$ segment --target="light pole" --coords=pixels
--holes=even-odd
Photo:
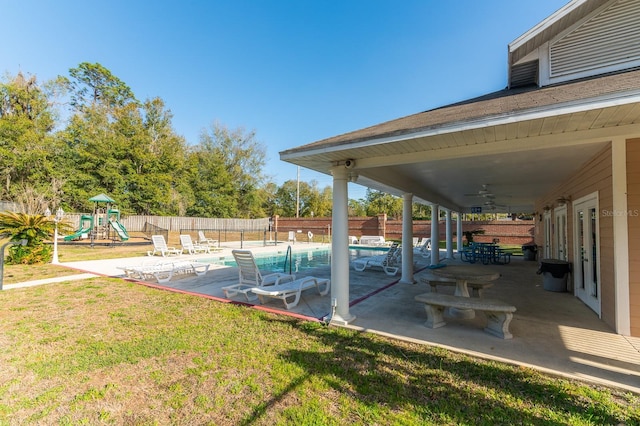
[[[26,239],[21,239],[23,240],[15,241],[10,241],[4,244],[0,247],[0,290],[4,289],[3,288],[3,282],[4,262],[4,255],[6,246],[20,245],[24,246],[28,243]]]
[[[54,233],[54,244],[53,242],[54,247],[53,251],[52,264],[59,264],[58,251],[58,246],[57,248],[58,240],[58,223],[64,218],[64,213],[63,208],[59,207],[56,212],[54,219],[55,226]],[[48,217],[51,216],[51,211],[47,208],[44,214]]]

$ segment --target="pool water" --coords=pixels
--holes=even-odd
[[[304,270],[331,265],[331,252],[330,248],[315,248],[317,249],[299,250],[294,250],[291,254],[291,261],[290,263],[285,250],[274,253],[255,254],[255,260],[257,265],[261,270],[289,272],[296,273]],[[374,249],[369,248],[365,249],[350,246],[349,251],[349,261],[362,257],[384,254],[388,248]],[[233,267],[238,266],[232,256],[215,259],[202,259],[200,262],[215,263]]]

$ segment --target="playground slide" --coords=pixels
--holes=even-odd
[[[70,241],[81,238],[83,234],[89,234],[91,230],[91,227],[87,228],[82,228],[75,232],[74,234],[68,235],[64,237],[64,241]]]
[[[130,238],[124,226],[121,224],[116,220],[111,220],[110,223],[112,227],[117,233],[122,241],[126,241]]]

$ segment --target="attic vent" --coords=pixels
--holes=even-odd
[[[538,76],[539,60],[533,61],[521,64],[515,65],[511,68],[510,85],[511,88],[525,86],[538,83]]]
[[[636,0],[619,0],[610,7],[599,14],[584,22],[579,26],[550,45],[550,77],[579,73],[600,68],[625,68],[620,64],[628,64],[635,67],[640,60],[640,2]]]

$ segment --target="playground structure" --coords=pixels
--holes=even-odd
[[[126,229],[120,222],[120,211],[114,206],[115,201],[104,194],[100,194],[88,200],[95,203],[94,211],[92,215],[82,215],[80,221],[78,229],[72,234],[64,237],[64,241],[71,241],[90,238],[92,242],[96,240],[103,239],[126,241],[130,238]]]

